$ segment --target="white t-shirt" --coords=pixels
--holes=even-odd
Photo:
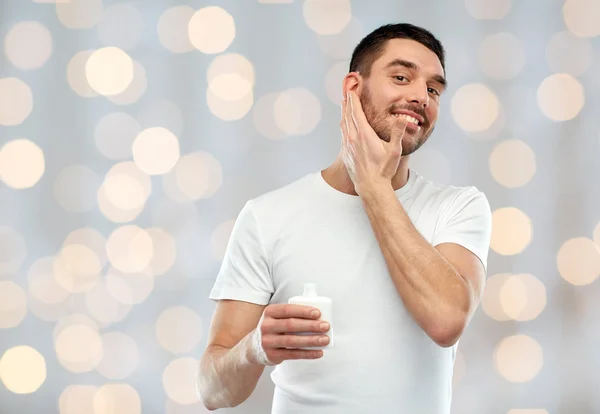
[[[450,414],[453,370],[456,346],[444,348],[435,344],[416,323],[405,307],[394,285],[360,198],[337,191],[316,172],[247,202],[237,218],[220,271],[210,295],[211,300],[230,299],[260,304],[286,303],[291,296],[302,295],[304,283],[315,282],[318,295],[332,298],[333,346],[325,350],[322,358],[315,360],[289,360],[275,367],[271,375],[275,387],[272,414],[363,414],[367,413]],[[433,184],[410,169],[408,183],[395,193],[419,231],[433,246],[446,242],[458,243],[476,254],[486,267],[491,231],[491,210],[485,195],[474,187],[460,187]]]

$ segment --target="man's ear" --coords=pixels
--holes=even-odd
[[[345,99],[348,92],[353,90],[359,95],[360,95],[362,87],[363,80],[361,75],[357,72],[349,72],[344,78],[342,84],[342,88],[343,98]]]

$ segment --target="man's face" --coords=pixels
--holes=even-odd
[[[364,82],[360,95],[363,108],[367,119],[374,130],[382,140],[389,142],[394,134],[401,134],[406,123],[406,129],[402,144],[402,155],[406,156],[414,152],[426,141],[433,131],[438,116],[440,96],[445,88],[444,71],[436,54],[418,42],[406,39],[394,39],[387,42],[384,53],[373,63],[369,77]]]

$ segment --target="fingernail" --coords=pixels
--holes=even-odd
[[[323,337],[319,339],[319,343],[323,345],[327,344],[329,341],[329,337]]]
[[[311,312],[311,316],[314,317],[319,317],[320,313],[319,310],[314,310],[312,311]]]
[[[319,327],[321,331],[327,331],[329,328],[329,324],[325,322],[326,323],[321,323]]]

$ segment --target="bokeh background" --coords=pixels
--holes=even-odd
[[[0,0],[0,413],[64,414],[206,413],[195,394],[194,379],[215,304],[208,299],[236,216],[247,200],[329,165],[338,153],[341,85],[353,47],[366,34],[385,22],[412,22],[432,30],[446,45],[449,89],[442,100],[439,124],[430,140],[414,155],[410,166],[429,179],[445,184],[474,185],[487,194],[494,214],[488,282],[481,307],[461,341],[455,367],[453,414],[600,414],[600,194],[598,190],[600,138],[600,0],[492,0],[398,1],[318,0],[272,1],[240,0],[140,1],[94,0]],[[273,389],[268,367],[251,399],[230,413],[269,413]]]

